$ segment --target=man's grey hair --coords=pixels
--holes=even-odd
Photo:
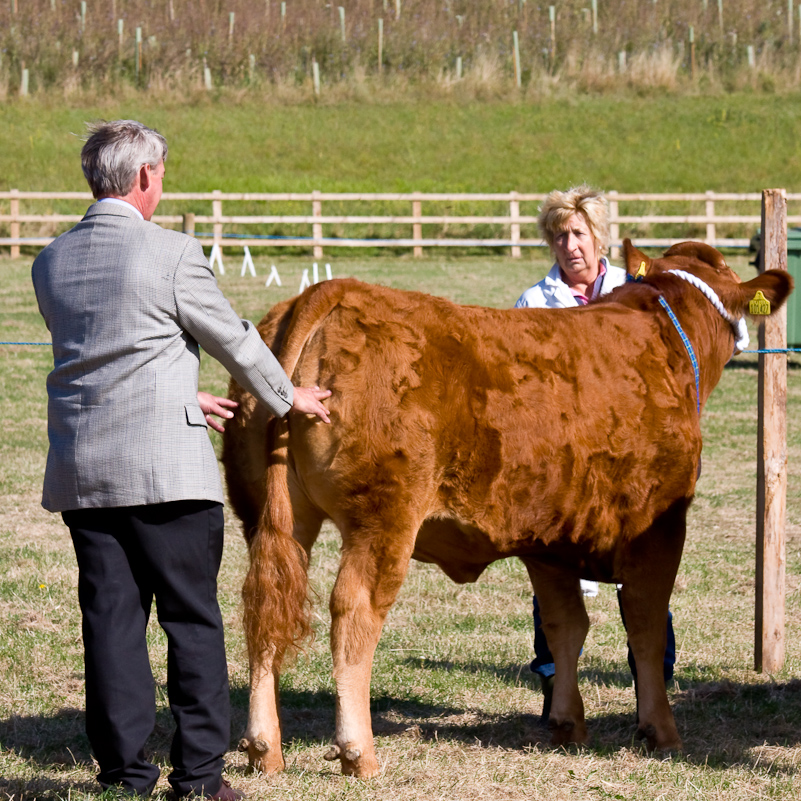
[[[139,169],[146,164],[153,169],[167,159],[168,149],[166,139],[159,133],[134,120],[118,120],[109,122],[87,123],[89,136],[81,152],[82,169],[95,198],[125,196],[133,189]]]

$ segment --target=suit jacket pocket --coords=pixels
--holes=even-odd
[[[191,404],[184,404],[187,422],[191,426],[199,426],[208,427],[203,411],[199,406]]]

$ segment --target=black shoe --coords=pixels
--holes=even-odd
[[[232,788],[230,784],[227,780],[223,779],[220,788],[215,794],[207,796],[212,801],[240,801],[246,797],[245,793],[239,790]]]

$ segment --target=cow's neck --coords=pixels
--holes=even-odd
[[[706,297],[723,319],[731,325],[735,340],[735,347],[740,350],[747,348],[749,343],[749,338],[745,317],[736,318],[726,310],[717,294],[711,287],[698,277],[685,271],[674,269],[667,272],[681,278],[697,288]]]
[[[703,406],[720,379],[723,369],[733,352],[734,340],[743,347],[747,346],[747,333],[744,319],[737,320],[725,309],[713,289],[694,275],[678,270],[670,270],[669,273],[690,283],[701,292],[685,294],[682,306],[675,309],[679,324],[677,330],[683,330],[697,358],[699,373],[699,408]],[[691,371],[692,367],[690,354],[685,354]]]

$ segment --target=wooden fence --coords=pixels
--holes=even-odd
[[[184,208],[210,204],[210,215],[191,212],[156,215],[154,221],[164,226],[181,228],[210,246],[231,247],[309,248],[315,257],[322,257],[325,248],[410,248],[419,257],[425,248],[458,247],[510,247],[512,257],[521,257],[522,248],[543,246],[536,227],[537,210],[545,195],[528,193],[326,193],[224,193],[217,190],[205,193],[164,193],[162,207]],[[761,221],[761,193],[620,193],[610,190],[606,195],[609,202],[613,257],[621,244],[621,236],[632,236],[640,247],[665,247],[683,239],[700,239],[716,247],[745,247]],[[92,198],[88,192],[31,192],[11,190],[0,192],[0,228],[10,236],[0,236],[0,247],[9,247],[12,258],[20,256],[20,246],[44,246],[66,227],[79,221]],[[297,204],[303,214],[224,214],[223,205],[245,204],[268,209],[271,204]],[[350,238],[339,234],[339,229],[357,226],[393,226],[393,236],[368,235]],[[446,235],[451,226],[490,226],[503,231],[504,236]],[[251,226],[301,229],[300,235],[232,233],[232,229]],[[406,206],[411,213],[389,214],[358,214],[360,204]],[[450,209],[461,204],[473,207],[486,204],[509,211],[502,214],[453,214]],[[24,206],[73,203],[76,213],[32,212]],[[323,204],[351,207],[357,213],[323,214]],[[654,213],[661,204],[683,207],[682,213]],[[800,213],[801,194],[787,194],[788,203],[795,202]],[[801,224],[801,213],[787,216],[788,224]],[[423,226],[434,232],[434,236],[424,237]],[[655,236],[660,227],[672,235]],[[397,235],[398,229],[406,229],[412,236]],[[445,206],[447,213],[431,213]],[[199,231],[195,226],[209,226],[207,231]]]

